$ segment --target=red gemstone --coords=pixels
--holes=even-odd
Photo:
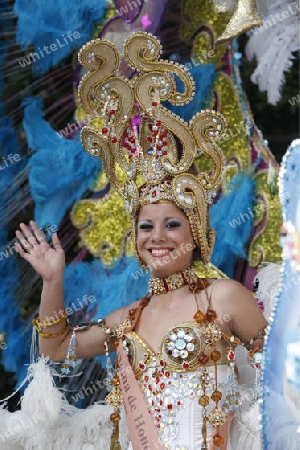
[[[164,360],[160,360],[160,366],[164,367],[165,363],[164,364]]]
[[[118,139],[117,141],[117,137],[112,137],[111,140],[112,143],[117,143]]]
[[[229,351],[229,352],[227,356],[228,359],[232,361],[235,360],[235,355],[234,351]]]
[[[162,122],[159,120],[156,121],[156,126],[161,126]]]
[[[153,101],[152,104],[152,106],[155,106],[153,107],[157,106],[158,103],[155,101]]]
[[[189,367],[189,363],[185,362],[182,364],[182,366],[184,369],[188,369]]]
[[[112,115],[116,114],[116,111],[114,110],[110,110],[110,114]]]
[[[152,143],[153,142],[152,137],[148,136],[150,137],[147,137],[147,141],[148,143]]]
[[[168,152],[167,151],[163,151],[162,153],[163,155],[167,155]]]
[[[160,145],[158,145],[156,146],[157,150],[161,150],[162,148],[162,146]]]
[[[163,383],[162,384],[161,382],[160,387],[162,391],[165,387],[165,384]]]
[[[172,408],[172,404],[168,404],[170,405],[167,405],[167,409],[170,410],[172,410],[173,406]]]
[[[108,133],[108,129],[106,128],[102,128],[102,134],[107,134]]]
[[[153,192],[152,193],[152,197],[156,197],[156,195],[157,195],[155,191]]]
[[[167,371],[166,370],[165,375],[168,379],[170,377],[170,373],[171,372]]]

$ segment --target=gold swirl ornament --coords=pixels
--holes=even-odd
[[[120,62],[117,48],[107,41],[95,40],[84,46],[79,55],[79,61],[88,69],[79,86],[79,96],[81,104],[87,113],[102,117],[104,125],[101,129],[91,126],[84,127],[81,136],[83,145],[90,154],[103,159],[104,168],[110,181],[118,193],[123,198],[127,212],[132,216],[132,236],[135,241],[135,216],[141,204],[136,176],[141,175],[149,185],[157,185],[167,179],[172,180],[172,193],[174,201],[188,216],[196,243],[200,248],[203,262],[208,262],[212,252],[214,239],[214,231],[209,229],[208,212],[208,204],[212,202],[215,187],[219,184],[223,175],[225,162],[222,152],[214,141],[225,133],[226,125],[224,117],[215,111],[202,111],[194,116],[189,124],[162,105],[161,101],[169,101],[175,105],[183,105],[190,101],[194,94],[194,82],[187,70],[178,64],[159,59],[161,52],[160,42],[152,35],[138,32],[132,35],[124,42],[124,58],[137,73],[130,81],[120,76],[118,71]],[[202,171],[197,177],[187,172],[192,167],[197,152],[203,153],[212,163],[213,167],[209,174]],[[168,134],[165,139],[167,152],[160,155],[158,132],[154,131],[154,127],[162,129]],[[179,78],[184,88],[182,93],[176,89],[175,77]],[[130,155],[124,143],[124,136],[132,143]],[[147,139],[152,126],[153,141],[150,149]],[[125,181],[118,176],[117,165],[125,175]],[[182,150],[179,156],[177,141],[181,142]],[[135,125],[134,121],[138,116],[139,126]]]

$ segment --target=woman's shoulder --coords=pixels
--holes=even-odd
[[[254,301],[253,296],[251,292],[247,289],[239,282],[235,280],[231,279],[215,279],[211,281],[209,288],[209,294],[216,299],[223,300],[231,300],[231,302],[237,301],[241,302],[242,301]]]

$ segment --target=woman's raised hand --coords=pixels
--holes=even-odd
[[[22,258],[29,262],[36,272],[46,281],[50,281],[58,276],[62,276],[65,265],[65,254],[60,241],[56,233],[53,234],[52,239],[53,248],[51,247],[47,241],[43,232],[38,227],[34,221],[29,221],[30,228],[23,223],[20,224],[20,230],[15,231],[18,241],[15,245],[16,250]]]

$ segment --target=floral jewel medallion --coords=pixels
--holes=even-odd
[[[201,346],[199,337],[193,328],[188,326],[183,327],[178,327],[171,329],[165,338],[163,343],[162,350],[162,358],[166,360],[167,364],[171,366],[171,367],[175,365],[181,364],[183,369],[187,370],[189,369],[193,369],[197,363],[197,357],[201,350]]]

